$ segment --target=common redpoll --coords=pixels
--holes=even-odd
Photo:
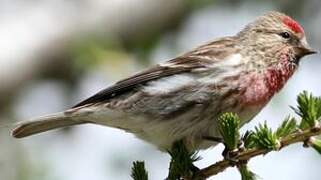
[[[157,146],[161,150],[168,150],[175,141],[182,140],[190,150],[209,148],[217,143],[203,137],[219,137],[217,118],[222,112],[233,112],[238,114],[243,124],[252,119],[284,85],[298,67],[299,61],[303,56],[315,53],[308,45],[303,28],[293,19],[281,13],[271,12],[259,17],[253,22],[247,25],[244,29],[234,36],[220,38],[199,47],[191,51],[120,81],[65,111],[21,123],[13,130],[12,134],[16,139],[57,128],[86,123],[92,123],[121,129],[134,134],[138,137]]]

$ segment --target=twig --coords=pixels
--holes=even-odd
[[[301,142],[305,143],[310,137],[316,136],[321,134],[321,129],[320,125],[317,126],[303,131],[299,131],[291,134],[281,139],[280,141],[281,147],[277,150],[279,150],[289,145],[296,143]],[[226,168],[234,166],[227,160],[222,160],[218,162],[200,170],[194,175],[193,179],[205,179],[209,177],[217,174],[224,171]],[[253,149],[249,149],[242,152],[240,152],[240,154],[236,156],[236,159],[241,160],[248,160],[256,156],[263,155],[268,153],[273,150],[266,149],[262,149],[254,148]]]

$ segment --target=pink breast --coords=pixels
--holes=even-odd
[[[261,73],[256,72],[252,72],[243,76],[242,84],[241,86],[244,93],[241,99],[241,103],[248,105],[262,105],[266,103],[271,99],[273,95],[281,89],[294,72],[296,68],[294,65],[287,61],[284,61],[276,65],[273,65],[263,72]]]

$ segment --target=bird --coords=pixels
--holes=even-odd
[[[308,45],[304,30],[298,22],[284,13],[272,11],[258,17],[233,36],[221,37],[199,46],[192,50],[167,61],[155,65],[134,75],[119,81],[64,111],[18,123],[12,131],[12,137],[21,138],[50,130],[69,126],[89,123],[121,129],[132,134],[141,139],[156,146],[160,151],[168,151],[176,141],[182,140],[187,149],[192,150],[206,149],[219,143],[204,137],[220,137],[218,121],[220,114],[227,112],[232,112],[238,114],[242,126],[253,119],[272,98],[275,94],[280,91],[298,68],[301,58],[317,52]]]

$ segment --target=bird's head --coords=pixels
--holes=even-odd
[[[301,25],[290,17],[284,14],[277,12],[271,12],[259,17],[253,22],[248,25],[237,35],[242,45],[243,52],[254,57],[253,61],[262,61],[262,63],[270,65],[286,60],[294,64],[298,64],[300,59],[301,58],[307,55],[316,53],[316,51],[312,50],[308,44],[306,38],[304,30]]]

